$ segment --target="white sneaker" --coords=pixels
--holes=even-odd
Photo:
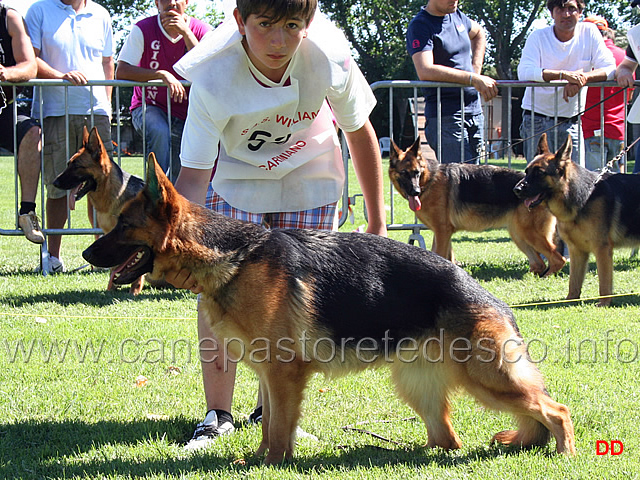
[[[185,450],[192,451],[199,450],[205,448],[211,444],[220,436],[232,433],[235,429],[232,423],[228,421],[225,421],[221,424],[219,424],[219,420],[215,410],[210,410],[203,421],[204,422],[198,423],[191,439],[184,447]]]
[[[65,268],[63,263],[58,257],[48,256],[48,262],[47,272],[51,274],[60,273],[65,272]],[[37,266],[34,270],[37,274],[41,272],[41,266]]]

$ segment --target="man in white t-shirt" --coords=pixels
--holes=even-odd
[[[238,0],[234,16],[208,35],[175,65],[175,70],[192,82],[188,114],[183,136],[181,154],[182,169],[175,186],[185,197],[227,215],[264,225],[268,228],[302,228],[333,229],[336,206],[344,184],[342,157],[333,119],[344,132],[367,205],[369,233],[387,234],[383,197],[381,161],[377,138],[368,117],[376,102],[368,83],[351,57],[349,46],[342,32],[316,11],[317,0],[299,1],[293,12],[289,1]],[[233,431],[233,420],[230,414],[236,365],[221,356],[209,360],[205,351],[201,351],[207,415],[197,428],[187,447],[193,449],[205,446],[218,436]],[[188,270],[167,274],[167,281],[199,293],[201,288],[191,279]],[[199,334],[202,346],[208,338],[215,342],[206,321],[199,314]],[[261,416],[258,407],[252,418]]]
[[[568,134],[572,135],[573,142],[572,159],[577,163],[584,152],[578,118],[581,109],[585,108],[587,89],[582,89],[587,83],[612,80],[616,66],[613,55],[606,46],[596,26],[579,20],[585,5],[583,0],[547,0],[547,7],[554,21],[553,25],[532,32],[526,41],[518,68],[518,78],[525,81],[548,82],[560,80],[568,82],[555,87],[527,88],[522,102],[523,116],[520,133],[524,140],[524,150],[527,161],[532,161],[541,134],[546,131],[551,150],[556,150],[564,143]]]

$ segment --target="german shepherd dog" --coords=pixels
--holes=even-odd
[[[432,251],[454,262],[451,238],[456,231],[482,231],[492,228],[506,228],[512,239],[528,258],[531,271],[541,276],[549,275],[561,270],[566,261],[554,246],[555,218],[545,209],[528,210],[513,192],[514,186],[524,177],[523,173],[510,169],[484,165],[460,164],[440,164],[434,159],[427,158],[422,155],[419,136],[410,148],[403,152],[392,140],[389,167],[389,176],[395,188],[409,203],[411,210],[415,212],[418,219],[434,232]],[[539,253],[543,253],[549,262],[548,268]]]
[[[143,180],[122,170],[109,156],[106,151],[97,129],[93,127],[90,133],[84,126],[83,135],[83,145],[78,152],[71,157],[67,167],[54,181],[54,186],[66,190],[73,190],[70,199],[71,210],[77,201],[87,195],[96,211],[97,215],[97,223],[104,233],[111,231],[116,224],[117,218],[125,203],[134,197],[144,186]],[[135,295],[139,294],[143,287],[145,277],[141,276],[131,283],[130,292]],[[112,291],[115,287],[111,276],[107,289]]]
[[[304,388],[315,371],[335,375],[388,365],[400,397],[418,412],[427,426],[428,447],[458,448],[462,445],[449,420],[449,396],[456,387],[463,387],[487,407],[514,413],[520,430],[499,432],[492,441],[526,447],[547,444],[551,432],[556,439],[557,452],[571,454],[575,452],[573,427],[568,408],[550,399],[536,365],[527,356],[526,347],[509,307],[489,293],[460,268],[431,252],[375,235],[304,230],[266,230],[257,225],[228,218],[185,199],[174,188],[150,154],[146,188],[124,207],[114,229],[87,248],[82,255],[93,265],[116,268],[115,283],[126,283],[142,274],[162,275],[169,271],[188,269],[203,288],[200,305],[218,339],[229,341],[231,356],[246,361],[258,374],[263,390],[262,440],[257,454],[268,452],[265,463],[277,463],[292,456]]]
[[[570,135],[556,153],[551,152],[548,145],[546,134],[542,134],[539,142],[536,155],[526,168],[526,175],[513,190],[528,208],[542,203],[557,217],[559,234],[568,245],[570,260],[569,299],[579,299],[588,264],[589,254],[595,253],[599,284],[600,297],[610,296],[613,291],[613,248],[636,246],[640,244],[640,175],[608,174],[601,175],[588,170],[571,161],[572,144]],[[600,305],[605,306],[610,304],[612,298],[601,298]]]

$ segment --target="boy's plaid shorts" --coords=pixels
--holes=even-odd
[[[248,212],[232,207],[209,186],[206,198],[206,207],[217,212],[229,217],[258,224],[268,228],[293,229],[306,229],[333,230],[335,221],[337,202],[312,209],[303,211],[268,213],[254,213]]]

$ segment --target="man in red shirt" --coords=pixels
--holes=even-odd
[[[589,87],[587,96],[585,112],[582,118],[582,126],[585,144],[585,166],[592,171],[602,167],[619,153],[623,147],[624,137],[624,121],[626,101],[624,90],[616,87]],[[608,28],[608,22],[604,18],[597,16],[589,16],[583,21],[594,23],[600,31],[604,39],[605,44],[612,53],[617,66],[625,59],[625,51],[614,44],[615,32]],[[624,173],[625,167],[622,158],[619,164],[620,171]],[[604,134],[601,130],[604,124]],[[599,103],[606,98],[603,104]],[[603,149],[604,151],[604,164],[603,161]]]

